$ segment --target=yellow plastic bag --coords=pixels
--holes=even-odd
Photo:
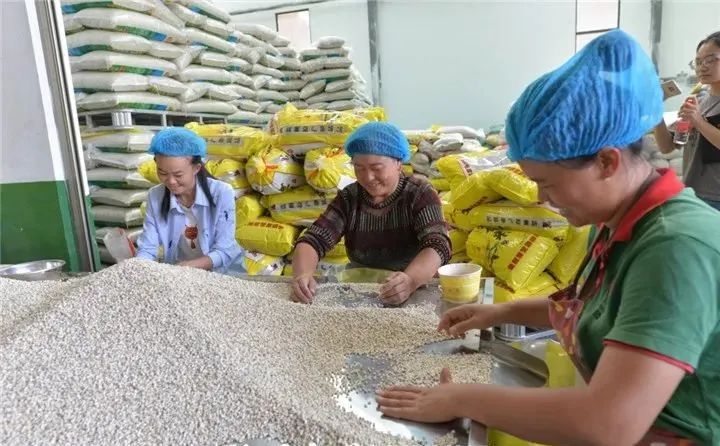
[[[415,146],[419,145],[422,141],[426,141],[431,143],[439,139],[439,135],[431,130],[422,130],[418,131],[403,131],[410,145],[414,145]]]
[[[451,187],[450,188],[450,183],[448,179],[444,178],[432,178],[429,180],[431,184],[436,191],[449,191]]]
[[[270,125],[271,133],[278,135],[278,145],[283,146],[302,144],[321,141],[333,146],[341,146],[352,131],[361,125],[370,121],[380,121],[385,120],[385,114],[383,108],[373,108],[348,111],[329,111],[308,109],[304,110],[299,110],[289,103],[276,114]]]
[[[465,210],[466,211],[455,209],[451,203],[452,199],[452,192],[449,192],[441,197],[441,205],[444,219],[450,226],[467,232],[471,231],[476,227],[471,224],[469,216],[469,211]]]
[[[558,255],[551,264],[548,270],[561,284],[568,284],[573,280],[579,269],[583,260],[589,249],[589,238],[591,227],[586,226],[581,228],[570,227],[567,234],[567,239],[564,245],[560,249]]]
[[[530,233],[553,239],[560,246],[566,239],[569,223],[564,217],[545,207],[537,205],[522,206],[512,202],[504,200],[498,202],[480,205],[470,210],[468,214],[472,225],[478,227],[506,229]]]
[[[253,189],[264,195],[278,194],[303,185],[306,183],[302,166],[289,155],[281,150],[273,148],[265,149],[250,157],[246,165],[246,171],[247,177]]]
[[[456,229],[451,229],[449,232],[449,236],[451,243],[452,254],[455,254],[466,251],[466,244],[468,236],[468,232],[462,230]]]
[[[534,297],[547,297],[559,290],[560,287],[552,276],[546,273],[542,273],[537,277],[530,281],[526,287],[517,291],[512,291],[514,290],[500,280],[495,279],[494,284],[494,303],[504,303],[525,298]]]
[[[461,182],[456,188],[452,190],[452,196],[451,203],[455,209],[462,210],[470,209],[481,204],[493,202],[500,199],[501,195],[493,190],[488,183],[488,171],[481,171],[473,174]]]
[[[539,236],[516,231],[502,230],[489,230],[482,228],[477,228],[470,233],[466,245],[466,250],[471,259],[493,273],[498,278],[505,282],[512,290],[519,290],[525,288],[546,269],[558,254],[558,248],[553,240]]]
[[[325,257],[319,261],[314,276],[335,276],[342,271],[344,271],[347,265],[351,262],[347,257],[343,258],[344,257]],[[292,263],[288,262],[283,271],[283,275],[292,276],[293,272]]]
[[[192,122],[185,125],[184,127],[192,131],[203,138],[211,136],[219,136],[224,134],[229,133],[238,126],[233,125],[223,124],[201,124],[197,122]]]
[[[294,243],[298,236],[299,230],[293,226],[277,222],[267,217],[261,217],[244,225],[236,225],[236,239],[242,247],[248,250],[255,251],[273,256],[284,256],[290,253],[293,249]]]
[[[305,185],[279,194],[271,195],[265,197],[265,201],[273,219],[282,223],[291,224],[295,226],[311,226],[315,221],[325,210],[335,196],[329,195],[321,194],[309,186]]]
[[[208,160],[205,165],[207,170],[213,177],[230,185],[235,192],[236,198],[246,194],[251,191],[250,184],[246,177],[244,164],[240,161],[233,159],[225,159],[221,160]]]
[[[435,166],[443,177],[447,178],[451,185],[451,187],[455,187],[466,178],[477,172],[493,168],[506,161],[506,155],[488,151],[483,152],[470,152],[447,155],[438,159]]]
[[[406,176],[411,176],[414,174],[414,170],[412,166],[410,165],[403,164],[401,167],[402,169],[402,173]]]
[[[549,374],[548,379],[547,386],[551,388],[561,388],[574,387],[576,384],[576,378],[577,374],[575,366],[570,358],[559,342],[553,340],[549,340],[546,344],[545,361],[547,365]]]
[[[356,181],[354,169],[352,165],[350,156],[347,155],[342,148],[334,147],[327,147],[325,148],[312,150],[307,153],[304,163],[304,171],[308,184],[318,191],[325,193],[335,193],[350,184]]]
[[[487,184],[496,192],[506,198],[518,204],[525,205],[533,204],[538,202],[538,188],[536,183],[529,179],[518,165],[509,165],[489,172]]]
[[[285,263],[283,257],[268,255],[252,251],[246,251],[242,258],[242,265],[248,275],[253,276],[279,276],[282,274]]]
[[[213,156],[226,157],[242,160],[246,160],[254,154],[264,149],[271,147],[273,139],[269,134],[261,130],[242,126],[233,126],[222,124],[213,124],[203,125],[195,123],[189,123],[185,127],[195,132],[206,140],[208,154]]]
[[[472,231],[476,227],[471,223],[469,215],[469,211],[458,210],[451,207],[452,206],[447,207],[443,207],[444,216],[448,224],[452,227],[468,232]]]
[[[241,197],[236,200],[236,227],[246,224],[253,220],[255,220],[263,215],[266,209],[261,205],[259,196],[253,194],[249,194]]]
[[[155,184],[160,184],[160,180],[157,173],[157,168],[156,164],[154,160],[148,160],[139,165],[137,171],[147,180]]]

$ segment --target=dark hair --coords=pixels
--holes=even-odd
[[[556,161],[556,163],[564,167],[575,169],[583,168],[596,159],[598,152],[591,155],[582,156],[570,159]],[[627,146],[626,148],[633,158],[641,158],[642,150],[642,139]]]
[[[700,47],[704,45],[704,44],[711,43],[715,44],[718,47],[720,47],[720,31],[711,34],[704,39],[700,41],[698,45],[697,44],[696,52],[699,51]]]
[[[200,169],[197,174],[196,179],[208,199],[211,208],[214,208],[216,205],[210,191],[208,179],[213,177],[207,170],[200,156],[193,156],[191,162],[193,165],[198,164],[200,165]],[[161,206],[161,215],[166,221],[169,212],[170,206],[171,193],[167,187],[165,187],[164,194]]]

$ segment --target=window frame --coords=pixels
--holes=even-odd
[[[578,51],[578,36],[586,35],[591,34],[605,33],[620,28],[620,20],[622,4],[622,0],[617,0],[617,14],[615,24],[615,26],[610,28],[602,28],[594,29],[590,30],[578,31],[578,22],[579,4],[581,0],[575,0],[575,22],[574,45],[574,49],[576,54]]]
[[[309,8],[302,8],[300,9],[294,9],[275,13],[275,23],[276,25],[275,30],[280,34],[279,23],[279,16],[287,14],[290,14],[302,12],[307,12],[308,20],[308,30],[309,42],[311,43],[313,42],[312,35],[311,16]]]

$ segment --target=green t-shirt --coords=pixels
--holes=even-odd
[[[687,189],[640,219],[633,229],[631,240],[625,243],[617,242],[612,248],[606,267],[606,273],[599,294],[587,301],[578,325],[578,341],[585,361],[591,370],[595,370],[603,349],[603,341],[610,340],[649,350],[692,366],[696,372],[686,375],[656,421],[654,426],[707,445],[720,443],[720,214],[697,199],[691,189]]]

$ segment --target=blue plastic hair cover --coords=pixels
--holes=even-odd
[[[174,157],[191,156],[198,156],[202,158],[206,157],[206,144],[205,140],[190,130],[179,127],[170,127],[160,131],[153,137],[148,151],[152,154],[157,155],[162,155]]]
[[[653,64],[637,42],[623,31],[615,30],[599,36],[559,68],[545,74],[528,86],[512,107],[506,121],[506,138],[509,144],[508,155],[513,161],[526,160],[549,162],[593,155],[604,147],[625,148],[638,140],[661,121],[663,113],[663,97],[659,79]]]
[[[348,155],[352,157],[359,154],[379,155],[393,158],[403,162],[408,162],[410,158],[410,150],[408,140],[402,131],[396,126],[392,124],[384,122],[369,122],[359,127],[349,135],[344,144],[345,150]]]

